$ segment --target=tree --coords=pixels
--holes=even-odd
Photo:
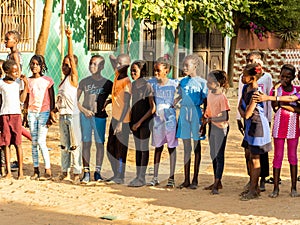
[[[268,38],[264,35],[266,31],[274,32],[280,36],[283,40],[284,45],[289,42],[299,41],[300,24],[299,20],[300,14],[300,6],[298,0],[274,0],[258,1],[250,0],[249,3],[250,11],[242,11],[238,9],[233,10],[233,18],[234,22],[233,29],[236,36],[231,39],[229,58],[228,67],[228,71],[230,86],[233,86],[233,71],[234,61],[236,46],[237,42],[238,32],[240,28],[246,28],[252,30],[262,42],[264,38]],[[255,27],[251,27],[251,24],[255,24]]]
[[[44,55],[46,48],[47,43],[49,34],[50,24],[52,14],[53,0],[45,0],[45,2],[43,12],[42,23],[41,28],[38,39],[36,44],[36,48],[35,53],[40,55]]]

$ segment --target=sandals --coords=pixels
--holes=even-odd
[[[174,179],[170,179],[169,177],[168,182],[166,186],[168,188],[174,188],[175,186],[175,180]]]
[[[159,185],[159,182],[157,177],[153,177],[153,178],[148,184],[147,182],[147,186],[155,186]]]

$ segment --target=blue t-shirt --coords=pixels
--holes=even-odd
[[[184,106],[199,106],[203,104],[203,99],[207,98],[208,90],[206,83],[207,83],[206,80],[200,77],[194,77],[186,76],[180,81],[178,93],[182,98],[181,105]]]

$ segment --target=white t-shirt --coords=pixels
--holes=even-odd
[[[2,97],[2,103],[0,111],[0,115],[13,114],[21,114],[20,101],[20,91],[23,90],[23,82],[19,79],[17,79],[13,82],[9,84],[5,82],[1,79],[0,82],[0,93]]]

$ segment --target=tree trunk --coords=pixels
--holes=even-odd
[[[129,55],[130,50],[131,38],[131,31],[132,27],[131,29],[132,12],[132,0],[130,0],[129,10],[128,21],[128,28],[127,43],[127,54]]]
[[[124,52],[125,46],[124,48],[125,38],[125,17],[126,7],[123,1],[122,0],[122,4],[121,19],[121,33],[120,48],[120,53],[123,54]]]
[[[237,36],[232,37],[230,43],[230,49],[228,63],[228,75],[229,83],[230,87],[233,87],[233,80],[234,72],[233,74],[235,58],[236,44],[237,46],[238,33],[240,25],[240,21],[238,16],[235,16],[234,20],[235,24],[233,28],[236,35]]]
[[[173,76],[171,76],[175,79],[179,78],[178,77],[178,70],[177,65],[178,53],[179,37],[179,26],[177,26],[177,28],[175,30],[174,34],[175,44],[174,48],[173,63]]]
[[[42,23],[40,32],[36,45],[36,49],[35,54],[44,55],[45,52],[48,39],[50,26],[51,18],[52,14],[53,0],[45,0],[45,2],[43,12]]]

